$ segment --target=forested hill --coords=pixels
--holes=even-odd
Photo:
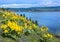
[[[23,8],[4,8],[7,10],[12,11],[16,11],[27,12],[39,12],[50,11],[60,11],[60,6],[56,6],[52,7],[35,7]]]

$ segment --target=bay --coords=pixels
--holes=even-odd
[[[40,26],[44,25],[49,28],[49,31],[57,35],[60,35],[60,12],[15,12],[18,14],[25,14],[26,16],[26,17],[30,18],[30,16],[32,20],[37,20],[39,25]]]

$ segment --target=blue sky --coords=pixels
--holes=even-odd
[[[0,7],[29,7],[33,6],[32,7],[36,6],[40,6],[38,7],[43,6],[60,6],[60,0],[0,0]]]

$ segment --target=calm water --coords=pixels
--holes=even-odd
[[[30,18],[30,16],[32,20],[37,20],[39,24],[39,26],[44,25],[48,27],[50,32],[52,32],[56,34],[59,34],[60,36],[60,12],[16,12],[19,14],[25,14],[26,16],[26,17]]]

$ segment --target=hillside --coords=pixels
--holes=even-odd
[[[43,26],[39,27],[36,21],[35,23],[33,20],[26,18],[26,16],[21,14],[22,15],[18,15],[13,12],[5,11],[0,11],[0,42],[59,42],[57,38],[51,33],[48,32],[48,28],[45,26]]]
[[[60,11],[60,6],[56,6],[52,7],[36,7],[24,8],[4,8],[7,10],[12,11],[16,11],[27,12],[39,12],[50,11]]]

